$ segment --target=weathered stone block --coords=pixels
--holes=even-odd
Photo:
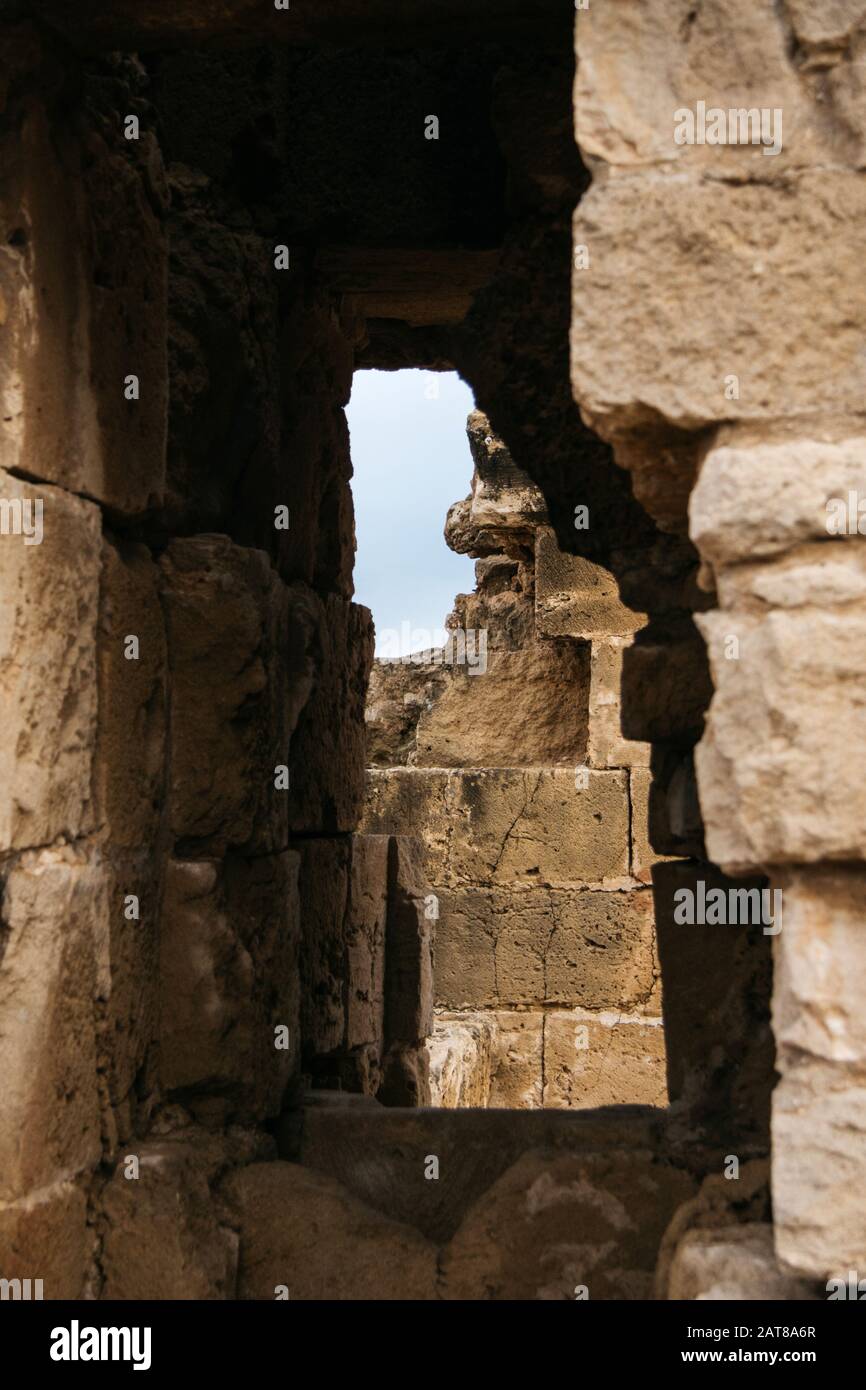
[[[537,530],[535,544],[536,586],[535,614],[539,633],[547,637],[567,636],[586,640],[617,635],[628,635],[645,626],[648,620],[646,614],[633,611],[622,602],[616,580],[608,570],[584,557],[566,553],[560,550],[554,533],[549,527]]]
[[[368,772],[366,809],[362,829],[372,833],[407,833],[422,839],[428,851],[427,867],[434,887],[478,883],[531,885],[618,882],[628,874],[628,811],[626,773],[615,771],[591,771],[577,778],[573,769],[495,769],[454,773],[403,768]]]
[[[289,764],[289,739],[300,707],[309,695],[310,675],[303,657],[289,676],[289,595],[262,552],[235,547],[226,537],[205,536],[173,541],[161,559],[169,655],[172,676],[170,826],[182,852],[220,854],[233,845],[264,853],[286,846],[288,834],[288,790],[276,786],[276,767]]]
[[[166,648],[164,622],[158,587],[159,571],[145,546],[103,541],[97,650],[99,719],[94,767],[95,810],[102,834],[114,846],[135,847],[150,845],[156,838],[165,779],[166,711]]]
[[[621,692],[624,648],[630,644],[630,639],[615,638],[594,640],[591,645],[591,678],[589,710],[588,760],[591,766],[604,768],[648,765],[650,757],[650,744],[626,739],[621,732]]]
[[[94,924],[107,913],[105,874],[70,847],[23,855],[6,873],[3,897],[4,950],[0,964],[0,1064],[5,1080],[0,1108],[0,1201],[12,1202],[34,1189],[46,1187],[96,1164],[100,1156],[99,1110],[95,1024]]]
[[[2,211],[3,241],[2,296],[8,348],[0,389],[3,404],[0,443],[3,465],[88,495],[122,513],[137,514],[161,499],[164,481],[167,384],[166,355],[166,241],[159,214],[159,152],[152,143],[147,147],[153,161],[147,174],[122,134],[122,116],[89,129],[86,152],[78,143],[72,119],[52,120],[42,105],[34,100],[21,103],[3,159],[8,177]],[[139,377],[139,399],[127,400],[124,381],[129,373]],[[113,149],[106,142],[106,131],[113,130]],[[78,548],[70,545],[70,564]]]
[[[866,212],[866,193],[861,176],[835,166],[802,173],[793,198],[785,182],[686,180],[650,174],[596,181],[578,205],[574,226],[574,243],[588,247],[591,263],[573,274],[572,377],[575,395],[588,422],[607,439],[664,425],[690,430],[712,423],[768,417],[782,419],[828,411],[857,414],[866,382],[859,330],[866,307],[866,289],[857,273],[858,229]],[[746,237],[732,240],[724,230],[732,223],[749,229]],[[753,168],[774,163],[747,146]],[[779,291],[768,296],[768,283]]]
[[[304,992],[301,1001],[301,1031],[305,1062],[313,1056],[331,1053],[342,1046],[346,1033],[346,1011],[344,999],[344,981],[346,946],[346,915],[351,857],[351,841],[336,839],[312,839],[299,842],[300,865],[299,884],[301,923],[301,972],[304,982]]]
[[[536,890],[509,891],[474,888],[442,891],[437,926],[435,980],[438,1000],[448,1008],[510,1006],[546,1002],[572,1004],[578,998],[586,1007],[633,1009],[650,994],[654,980],[652,897],[648,892],[619,893]]]
[[[588,649],[572,641],[533,642],[517,651],[488,651],[485,670],[473,673],[465,667],[448,668],[435,698],[420,714],[413,762],[416,766],[471,768],[511,767],[518,758],[527,766],[538,766],[581,763],[585,755],[589,690]]]
[[[648,884],[652,882],[652,866],[668,857],[658,853],[653,847],[650,834],[651,804],[654,797],[658,795],[654,774],[647,768],[635,767],[629,771],[629,784],[631,815],[631,875],[641,883]]]
[[[349,1049],[371,1043],[381,1049],[384,1031],[386,944],[386,921],[388,906],[388,874],[389,840],[388,836],[353,836],[346,927],[346,1023],[345,1042]]]
[[[114,851],[104,861],[106,880],[105,912],[94,916],[92,923],[96,956],[97,1039],[99,1071],[105,1080],[107,1106],[103,1107],[103,1139],[110,1152],[144,1126],[155,1098],[157,1077],[156,1048],[160,988],[159,943],[162,868],[152,849],[133,852]]]
[[[8,531],[0,537],[0,686],[4,715],[0,757],[0,778],[4,791],[0,822],[0,843],[4,850],[47,844],[61,835],[74,839],[92,827],[91,768],[96,716],[96,631],[100,561],[100,515],[97,507],[56,488],[24,482],[0,471],[0,504],[8,515]]]
[[[707,641],[715,689],[704,736],[695,754],[708,851],[714,861],[730,871],[783,863],[812,863],[821,859],[860,860],[866,857],[866,796],[861,770],[850,749],[866,742],[866,673],[859,655],[866,645],[866,619],[855,611],[810,609],[805,611],[711,612],[696,619]],[[738,659],[727,659],[731,635],[737,639]]]
[[[721,427],[706,450],[689,505],[689,533],[704,560],[716,568],[769,559],[785,551],[815,541],[826,542],[831,533],[850,540],[847,529],[833,533],[827,527],[835,512],[830,503],[834,497],[847,506],[850,492],[862,494],[866,488],[866,437],[828,424],[822,432],[811,420],[807,428],[800,424]],[[779,606],[790,606],[790,589],[779,597]],[[807,601],[818,601],[813,592]]]
[[[686,1234],[673,1256],[666,1296],[672,1300],[732,1301],[800,1301],[818,1298],[814,1286],[783,1271],[777,1263],[774,1250],[772,1224],[730,1225],[722,1230],[692,1229]]]
[[[828,866],[780,873],[773,881],[782,891],[783,927],[774,944],[773,1021],[782,1079],[773,1096],[773,1186],[777,1252],[788,1267],[817,1278],[844,1277],[866,1259],[866,1230],[858,1197],[866,1145],[866,1043],[862,1001],[866,980],[866,942],[863,937],[866,878],[860,869]]]
[[[364,793],[365,743],[364,705],[373,653],[373,626],[369,610],[328,593],[324,600],[314,599],[310,620],[304,619],[312,676],[310,697],[302,709],[291,742],[291,787],[289,793],[289,824],[292,832],[338,833],[356,830]],[[307,594],[306,604],[310,603],[309,592],[292,585],[291,595]]]
[[[431,1104],[439,1108],[484,1107],[489,1103],[492,1059],[497,1030],[496,1015],[438,1013],[435,1019],[432,1033],[426,1044],[430,1062]]]
[[[435,1247],[416,1230],[372,1210],[331,1178],[295,1164],[277,1162],[252,1165],[231,1176],[223,1189],[240,1231],[239,1298],[273,1300],[282,1286],[291,1300],[423,1300],[436,1298],[437,1268]]]
[[[429,911],[421,845],[405,836],[393,836],[390,842],[388,856],[388,891],[385,954],[385,999],[384,1016],[385,1038],[389,1045],[398,1042],[420,1042],[431,1032],[433,1023],[433,946],[434,918]]]
[[[43,1280],[42,1296],[47,1300],[76,1299],[83,1297],[88,1264],[92,1253],[93,1234],[87,1223],[87,1200],[81,1186],[71,1181],[62,1181],[14,1203],[0,1202],[0,1279]]]
[[[661,1020],[609,1011],[594,1013],[582,1008],[565,1011],[550,1011],[544,1015],[544,1085],[543,1104],[549,1108],[597,1107],[618,1104],[642,1104],[663,1106],[667,1104],[664,1031]]]
[[[100,1209],[103,1239],[100,1263],[105,1278],[100,1297],[111,1300],[221,1300],[235,1297],[238,1257],[238,1238],[216,1206],[212,1186],[220,1171],[231,1163],[262,1157],[260,1144],[237,1138],[227,1142],[224,1136],[186,1130],[173,1135],[140,1141],[119,1158],[115,1171],[101,1196]],[[132,1176],[131,1158],[137,1159],[138,1176]]]
[[[180,1100],[205,1123],[251,1122],[276,1114],[298,1057],[298,947],[300,932],[297,880],[299,855],[290,853],[247,860],[232,855],[222,864],[209,860],[169,862],[161,937],[161,1075],[163,1088]]]
[[[821,1280],[847,1276],[849,1269],[861,1270],[866,1264],[866,1219],[860,1194],[866,1146],[866,1078],[822,1060],[808,1058],[786,1069],[772,1096],[772,1185],[776,1253],[785,1268]]]
[[[537,1011],[517,1011],[497,1010],[495,1014],[496,1026],[496,1043],[490,1089],[489,1106],[507,1109],[539,1109],[542,1101],[544,1013]]]
[[[526,1153],[489,1188],[467,1215],[442,1256],[443,1295],[450,1299],[574,1300],[581,1285],[590,1299],[640,1299],[651,1298],[652,1280],[660,1240],[673,1210],[692,1193],[692,1180],[678,1169],[655,1162],[650,1151],[559,1154],[543,1150]]]

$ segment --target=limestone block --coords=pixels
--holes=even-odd
[[[782,872],[774,880],[783,897],[783,928],[774,944],[773,1020],[782,1079],[773,1097],[773,1184],[777,1250],[787,1266],[818,1278],[843,1277],[866,1258],[866,1230],[857,1201],[866,1154],[866,1032],[861,1002],[866,976],[866,944],[862,938],[866,880],[861,870],[844,866]]]
[[[332,1179],[296,1164],[278,1162],[254,1164],[229,1177],[224,1192],[234,1211],[240,1234],[239,1298],[249,1300],[273,1300],[282,1286],[290,1300],[423,1300],[436,1298],[436,1248],[416,1230],[373,1211]]]
[[[866,1145],[866,1077],[826,1061],[807,1057],[799,1065],[787,1067],[772,1096],[772,1185],[776,1252],[783,1266],[799,1274],[822,1280],[847,1276],[849,1269],[862,1270],[866,1264],[866,1222],[861,1195]]]
[[[574,226],[574,243],[588,247],[590,264],[573,275],[572,383],[586,421],[607,439],[663,425],[686,430],[717,422],[833,412],[858,412],[866,383],[866,369],[860,332],[866,289],[858,273],[859,229],[866,209],[866,188],[861,177],[836,167],[802,174],[793,198],[784,184],[730,183],[713,177],[699,182],[649,173],[595,183],[578,205]],[[744,236],[730,237],[730,226],[748,229]],[[749,165],[773,163],[757,154]]]
[[[749,1224],[729,1226],[721,1230],[692,1229],[684,1237],[673,1256],[667,1293],[668,1298],[674,1300],[730,1301],[798,1301],[818,1298],[814,1286],[783,1271],[775,1259],[772,1224]]]
[[[525,1108],[517,1124],[513,1109],[450,1109],[390,1108],[361,1097],[339,1097],[335,1092],[321,1092],[304,1106],[300,1134],[283,1135],[279,1154],[336,1178],[363,1201],[389,1217],[414,1225],[437,1243],[449,1240],[471,1207],[526,1150],[551,1149],[571,1155],[659,1150],[661,1132],[657,1112],[626,1107],[566,1112]],[[439,1159],[439,1180],[424,1178],[427,1157],[433,1155]]]
[[[4,712],[0,775],[4,789],[0,829],[0,843],[5,851],[49,843],[62,834],[73,839],[92,828],[91,767],[96,715],[96,631],[100,559],[100,515],[97,507],[55,488],[25,483],[0,471],[0,489],[6,534],[0,536],[0,691]]]
[[[371,1043],[381,1047],[384,1030],[384,999],[386,924],[388,905],[388,872],[389,840],[387,836],[353,836],[346,925],[346,1045],[349,1049]]]
[[[8,176],[0,217],[3,227],[2,300],[6,343],[0,388],[0,463],[93,498],[126,515],[140,513],[160,500],[164,483],[167,385],[166,356],[166,240],[160,218],[158,150],[148,146],[156,161],[150,177],[131,143],[122,138],[122,117],[89,128],[86,152],[76,138],[73,120],[52,118],[38,99],[20,103],[2,159]],[[139,377],[139,399],[125,399],[125,378],[131,373]]]
[[[631,874],[640,883],[651,884],[653,865],[671,857],[657,853],[652,844],[650,835],[651,803],[657,792],[653,773],[647,768],[633,767],[629,774],[631,817]]]
[[[166,648],[164,622],[158,587],[159,571],[145,546],[103,541],[97,645],[99,718],[94,766],[94,796],[101,833],[112,845],[130,847],[150,845],[156,838],[165,778],[166,711]]]
[[[498,1010],[491,1016],[496,1022],[495,1050],[490,1088],[489,1106],[507,1109],[540,1109],[542,1099],[544,1013],[532,1010],[518,1011]]]
[[[82,1187],[73,1181],[62,1181],[12,1203],[0,1202],[0,1279],[42,1279],[42,1293],[45,1300],[77,1299],[83,1296],[87,1270],[93,1246],[93,1235],[87,1224],[87,1200]]]
[[[625,0],[614,7],[597,7],[577,14],[577,138],[585,158],[624,171],[668,167],[725,180],[776,180],[812,164],[862,164],[866,112],[856,65],[857,6],[824,6],[817,15],[806,0],[796,0],[781,16],[769,0],[728,0],[696,13],[685,0]],[[676,113],[685,106],[693,110],[699,98],[710,108],[782,108],[781,150],[766,157],[758,144],[676,143]]]
[[[434,701],[421,708],[413,763],[418,766],[467,768],[474,767],[509,767],[521,762],[530,766],[577,765],[585,756],[589,690],[588,651],[574,641],[533,642],[516,651],[488,651],[484,670],[475,672],[464,666],[444,667],[446,676]]]
[[[650,744],[625,739],[621,730],[621,692],[624,649],[630,645],[630,639],[614,638],[593,640],[591,647],[591,679],[589,709],[588,761],[590,766],[604,768],[648,765],[650,757]]]
[[[131,1144],[127,1153],[121,1155],[100,1200],[100,1212],[103,1241],[100,1262],[104,1276],[101,1298],[129,1300],[221,1300],[235,1297],[239,1239],[216,1208],[211,1184],[221,1168],[231,1162],[233,1145],[220,1135],[210,1136],[192,1129]],[[132,1176],[131,1158],[137,1159],[138,1176]]]
[[[548,637],[567,636],[588,640],[598,637],[625,636],[643,628],[648,620],[646,614],[634,611],[623,604],[615,578],[608,570],[584,557],[565,553],[559,549],[555,533],[549,527],[537,530],[535,542],[536,594],[535,612],[539,633]]]
[[[377,1093],[377,1099],[383,1106],[400,1107],[425,1107],[431,1105],[430,1076],[430,1061],[424,1039],[408,1043],[400,1041],[394,1042],[387,1048],[382,1064],[382,1077]]]
[[[829,423],[821,431],[811,422],[806,426],[721,428],[705,453],[689,505],[689,533],[704,559],[716,568],[771,557],[813,540],[826,542],[831,533],[849,541],[857,536],[855,517],[853,538],[847,528],[835,533],[827,527],[836,524],[832,498],[847,504],[851,493],[866,495],[866,437]],[[780,596],[787,607],[791,598]]]
[[[675,912],[686,900],[675,895],[688,889],[696,905],[702,882],[704,894],[719,888],[729,896],[733,890],[761,888],[762,879],[727,879],[711,865],[690,861],[657,864],[652,871],[658,956],[661,969],[669,1099],[686,1111],[692,1124],[727,1145],[746,1142],[767,1145],[774,1053],[769,1017],[771,982],[771,936],[764,934],[762,925],[690,924],[675,920]]]
[[[4,953],[0,962],[0,1067],[5,1078],[0,1109],[0,1201],[12,1202],[34,1189],[45,1187],[96,1164],[100,1156],[99,1111],[95,1025],[94,923],[106,913],[106,876],[71,847],[25,854],[6,871],[3,898]]]
[[[544,1105],[549,1108],[593,1107],[617,1104],[667,1105],[663,1020],[608,1011],[594,1013],[584,1009],[546,1012],[544,1023]]]
[[[478,530],[531,531],[547,520],[547,508],[543,494],[529,476],[515,464],[510,452],[502,439],[495,435],[488,419],[482,412],[474,410],[467,420],[467,434],[475,467],[469,516],[469,524]]]
[[[289,793],[289,824],[292,832],[340,833],[356,829],[363,798],[365,761],[365,699],[373,652],[373,626],[369,610],[328,593],[324,600],[316,600],[317,610],[308,638],[312,664],[312,687],[291,740],[291,785]],[[303,586],[292,586],[294,596]]]
[[[643,891],[620,893],[535,890],[509,891],[471,888],[442,891],[435,952],[435,981],[438,1000],[448,1008],[506,1007],[547,1002],[572,1004],[578,999],[584,1007],[633,1009],[651,993],[656,972],[653,957],[652,895]]]
[[[855,611],[811,609],[796,611],[706,613],[696,619],[707,641],[715,691],[703,739],[696,751],[696,766],[708,851],[714,862],[731,871],[792,862],[811,863],[822,859],[859,860],[866,856],[866,795],[858,761],[850,753],[866,740],[866,678],[860,655],[866,645],[866,619]],[[738,659],[727,659],[732,635],[738,640]]]
[[[628,872],[628,811],[625,772],[592,770],[578,779],[572,769],[501,769],[454,772],[403,768],[368,772],[366,808],[362,828],[369,833],[407,833],[422,838],[427,850],[427,869],[434,886],[479,883],[531,885],[620,882]]]
[[[301,1032],[305,1057],[330,1053],[342,1046],[346,1032],[346,1011],[344,997],[346,938],[346,914],[352,846],[348,839],[309,839],[299,842],[300,865],[299,884],[301,920],[301,973],[305,983],[301,1006]]]
[[[298,945],[300,933],[297,880],[300,856],[288,851],[281,855],[246,860],[232,855],[225,862],[172,860],[169,864],[161,936],[161,1032],[160,1065],[163,1089],[182,1101],[202,1122],[251,1122],[276,1114],[298,1057]]]
[[[96,970],[98,1067],[105,1084],[104,1139],[109,1151],[136,1131],[140,1133],[155,1099],[157,1074],[156,1049],[160,987],[159,936],[162,867],[152,848],[133,852],[113,851],[104,861],[106,893],[105,912],[93,918]]]
[[[227,537],[204,536],[172,541],[162,557],[164,603],[172,680],[170,826],[183,854],[187,849],[219,855],[229,846],[244,846],[264,853],[286,845],[289,791],[275,787],[275,767],[289,763],[290,717],[309,692],[309,678],[303,667],[287,701],[288,595],[263,553],[234,546]]]
[[[435,917],[430,913],[428,886],[424,874],[422,845],[406,836],[393,836],[390,842],[388,854],[388,892],[385,952],[385,987],[384,1018],[385,1038],[388,1043],[421,1041],[431,1032],[433,1023],[433,946]]]
[[[496,1016],[483,1014],[452,1014],[440,1012],[435,1017],[433,1031],[426,1044],[430,1062],[431,1104],[439,1108],[485,1107],[490,1097],[492,1054],[496,1036]]]
[[[641,1300],[650,1297],[659,1242],[672,1212],[692,1191],[692,1179],[674,1167],[655,1163],[650,1151],[567,1154],[541,1150],[526,1153],[495,1182],[468,1213],[442,1256],[443,1293],[448,1299],[574,1300],[583,1285],[590,1300],[609,1299]]]

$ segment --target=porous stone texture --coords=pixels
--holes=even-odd
[[[0,819],[0,842],[5,852],[48,844],[61,835],[73,838],[92,829],[94,819],[91,784],[96,718],[96,637],[99,594],[101,521],[98,508],[57,488],[24,482],[0,470],[3,533],[0,548],[0,584],[5,595],[0,623],[0,688],[5,712],[0,757],[5,792]]]
[[[0,1201],[13,1202],[85,1171],[100,1158],[100,1110],[97,1089],[97,1049],[94,1010],[96,972],[93,924],[107,912],[105,876],[98,866],[88,863],[83,853],[70,848],[27,852],[5,873],[3,897],[3,952],[0,961],[0,1054],[7,1081],[3,1089],[0,1149]]]
[[[0,1277],[45,1277],[47,1296],[158,1298],[290,1297],[645,1298],[668,1218],[728,1156],[765,1155],[774,1059],[767,1017],[772,939],[779,1085],[773,1098],[772,1193],[743,1197],[733,1225],[701,1207],[675,1244],[665,1296],[787,1296],[863,1265],[864,1094],[859,1003],[865,812],[856,755],[863,742],[863,276],[863,26],[859,7],[764,0],[624,0],[577,11],[556,1],[438,0],[412,14],[394,0],[325,0],[318,6],[16,0],[1,20],[0,148],[7,177],[0,202],[0,691],[3,695],[0,970]],[[362,818],[371,615],[352,603],[353,525],[346,407],[355,367],[457,369],[474,390],[472,489],[446,520],[448,543],[477,559],[476,585],[447,619],[458,662],[376,666],[369,709],[371,792]],[[673,921],[673,889],[716,879],[737,890],[769,880],[785,897],[781,931]],[[781,145],[677,143],[675,121],[700,101],[782,115]],[[42,544],[26,546],[25,503],[44,502]],[[336,1101],[302,1110],[299,1097],[311,1079]],[[441,118],[438,140],[426,140],[418,93]],[[670,1112],[661,1085],[662,1006]],[[401,836],[426,845],[422,873]],[[577,15],[577,81],[568,45]],[[288,1048],[270,1050],[285,1017]]]
[[[591,883],[600,886],[618,886],[628,875],[628,821],[627,776],[621,771],[587,771],[587,786],[577,785],[574,769],[487,769],[464,772],[403,768],[370,772],[363,828],[372,833],[392,833],[397,826],[424,840],[433,887],[477,884],[534,886]]]
[[[278,1114],[287,1084],[299,1061],[298,957],[300,932],[298,886],[299,855],[289,851],[283,855],[245,860],[231,855],[224,860],[169,861],[161,932],[160,979],[161,988],[160,1073],[164,1093],[185,1104],[196,1118],[209,1123],[250,1123]]]
[[[648,1152],[562,1155],[543,1151],[526,1152],[485,1194],[469,1212],[445,1252],[442,1264],[444,1297],[458,1299],[477,1297],[477,1288],[484,1287],[489,1298],[552,1301],[581,1299],[639,1299],[649,1297],[658,1243],[668,1214],[690,1192],[690,1180],[678,1170],[652,1164]]]
[[[38,83],[36,94],[26,82],[10,84],[3,134],[4,191],[0,216],[3,225],[2,310],[4,353],[0,379],[0,464],[81,494],[125,514],[139,514],[160,500],[165,477],[167,280],[166,187],[160,150],[146,119],[141,141],[127,141],[110,99],[110,82],[85,82],[79,99],[84,107],[71,120],[50,61],[33,35],[8,49],[7,74],[18,78],[20,68]],[[132,399],[129,374],[139,379]]]
[[[101,1239],[100,1265],[104,1276],[103,1298],[130,1300],[147,1299],[218,1300],[236,1296],[239,1240],[216,1198],[221,1175],[231,1166],[271,1157],[266,1141],[237,1129],[225,1140],[168,1117],[164,1132],[122,1153],[101,1197],[99,1230]]]
[[[818,1298],[812,1285],[780,1270],[775,1257],[772,1224],[731,1226],[722,1231],[692,1230],[684,1237],[673,1258],[666,1297],[675,1300],[732,1301],[798,1301]]]

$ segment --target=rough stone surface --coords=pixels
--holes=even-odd
[[[45,1300],[77,1299],[83,1296],[89,1260],[92,1252],[93,1236],[87,1225],[87,1203],[83,1188],[74,1182],[61,1180],[56,1184],[16,1203],[0,1203],[0,1279],[42,1279]]]
[[[775,975],[773,1018],[782,1079],[773,1096],[773,1190],[777,1253],[788,1267],[816,1278],[843,1277],[865,1256],[866,1234],[856,1198],[857,1155],[863,1142],[863,1101],[866,1072],[866,1038],[860,1005],[866,961],[862,931],[866,885],[860,869],[827,867],[784,872],[776,879],[784,904],[784,927],[774,945]]]
[[[634,1010],[652,991],[655,975],[651,894],[532,889],[512,891],[473,888],[441,891],[435,958],[437,1000],[450,1008],[504,1007],[541,1002],[572,1004],[578,999],[583,1007]]]
[[[123,114],[110,106],[97,111],[110,86],[104,81],[101,94],[87,93],[93,104],[86,150],[66,107],[60,117],[40,99],[15,95],[3,139],[3,158],[7,176],[1,213],[3,227],[2,318],[4,325],[4,367],[1,381],[0,463],[97,500],[122,513],[139,514],[160,498],[164,483],[167,397],[165,189],[159,150],[150,132],[138,143],[123,139]],[[43,94],[54,96],[57,83],[47,62],[41,80]],[[139,399],[126,399],[125,378],[133,372],[139,379]]]
[[[235,546],[224,536],[174,540],[161,560],[172,685],[170,823],[181,850],[218,854],[235,845],[266,853],[286,846],[289,790],[276,787],[276,768],[289,765],[288,745],[300,708],[310,693],[309,673],[302,662],[298,687],[285,696],[288,635],[288,597],[264,554]]]
[[[730,1301],[798,1301],[818,1298],[813,1285],[781,1271],[775,1259],[772,1224],[731,1226],[721,1231],[694,1229],[687,1233],[674,1255],[666,1297],[675,1300]]]
[[[433,1031],[426,1044],[430,1062],[430,1086],[431,1104],[439,1108],[485,1107],[490,1099],[492,1055],[496,1028],[495,1020],[483,1015],[438,1013],[434,1021]]]
[[[416,1230],[370,1209],[332,1178],[292,1163],[255,1163],[228,1180],[224,1194],[240,1231],[239,1298],[273,1300],[279,1288],[287,1289],[290,1300],[423,1300],[436,1298],[436,1248]]]
[[[239,1135],[229,1142],[189,1128],[140,1142],[121,1156],[101,1198],[102,1244],[100,1263],[104,1278],[100,1297],[127,1301],[143,1299],[218,1300],[236,1296],[239,1240],[213,1199],[220,1173],[233,1162],[262,1158],[261,1141]],[[129,1158],[138,1159],[138,1177],[127,1176],[134,1171]]]
[[[628,635],[646,625],[646,615],[629,609],[622,601],[613,575],[583,557],[564,553],[559,549],[554,532],[549,527],[537,531],[535,555],[536,587],[536,616],[540,632],[549,637],[561,636],[588,639]]]
[[[690,1194],[691,1182],[680,1170],[654,1163],[647,1152],[558,1155],[539,1150],[525,1154],[499,1178],[469,1212],[445,1252],[442,1263],[444,1297],[454,1299],[485,1298],[554,1301],[588,1297],[592,1299],[640,1299],[650,1297],[658,1245],[670,1212]]]
[[[139,545],[113,544],[103,541],[97,652],[99,717],[94,773],[95,811],[103,834],[114,846],[137,847],[151,844],[157,832],[161,803],[164,797],[167,709],[165,628],[158,587],[158,570],[147,549]]]
[[[0,622],[0,686],[5,714],[0,756],[4,795],[0,821],[0,842],[4,850],[37,847],[64,835],[73,838],[89,830],[93,822],[91,775],[96,715],[96,631],[99,594],[100,552],[100,516],[97,507],[53,487],[29,484],[0,471],[1,500],[10,513],[0,540],[0,586],[5,597]]]
[[[601,1011],[575,1010],[552,1010],[544,1016],[544,1081],[543,1104],[550,1108],[598,1107],[619,1104],[666,1105],[665,1042],[661,1019]]]
[[[249,861],[233,856],[220,865],[212,861],[173,861],[169,864],[161,942],[161,1074],[163,1088],[205,1122],[249,1122],[277,1114],[298,1056],[297,962],[300,930],[297,881],[300,856],[293,852]]]
[[[94,925],[106,913],[104,874],[76,851],[71,848],[27,853],[5,875],[3,898],[3,950],[0,962],[0,1057],[6,1081],[3,1091],[0,1136],[0,1201],[11,1202],[87,1169],[101,1157],[95,1026],[95,970]]]
[[[613,771],[589,771],[587,787],[576,786],[574,770],[485,769],[464,774],[410,769],[368,772],[368,792],[363,829],[372,833],[407,832],[424,839],[434,886],[464,883],[519,884],[601,883],[622,878],[628,871],[628,814],[625,773]]]

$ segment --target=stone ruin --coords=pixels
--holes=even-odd
[[[615,0],[576,8],[559,0],[309,1],[3,0],[0,138],[0,694],[0,874],[0,1280],[42,1279],[47,1299],[823,1299],[829,1279],[866,1266],[866,1026],[863,1011],[866,808],[859,751],[866,735],[864,214],[866,6],[763,0]],[[457,370],[473,389],[474,491],[448,517],[449,544],[478,558],[476,592],[457,597],[453,633],[486,633],[485,664],[374,665],[371,614],[352,602],[353,528],[346,407],[354,369]],[[781,145],[674,137],[679,114],[700,104],[781,112]]]

